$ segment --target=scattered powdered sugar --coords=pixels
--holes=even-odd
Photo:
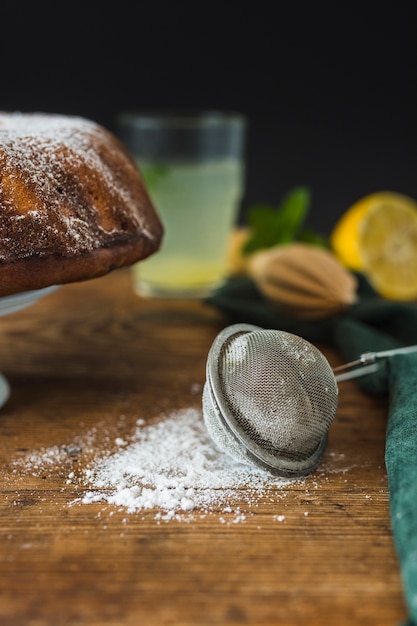
[[[31,451],[27,451],[13,460],[11,464],[15,475],[31,475],[35,476],[48,474],[48,471],[52,472],[58,470],[63,471],[82,455],[86,460],[95,458],[98,442],[104,429],[100,427],[94,427],[83,431],[81,435],[75,436],[70,444],[55,445]],[[109,443],[109,438],[105,438]]]
[[[94,461],[84,472],[84,481],[93,488],[79,500],[84,503],[103,502],[126,508],[129,513],[147,509],[158,509],[157,517],[169,519],[181,513],[195,511],[212,512],[225,504],[242,500],[248,504],[254,501],[265,488],[274,486],[283,487],[291,481],[273,477],[268,473],[251,465],[237,462],[216,449],[205,428],[200,411],[192,408],[173,413],[158,423],[138,428],[131,442],[127,444],[123,442],[122,449],[109,456]],[[244,521],[245,515],[237,510],[236,521]]]

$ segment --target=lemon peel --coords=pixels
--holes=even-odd
[[[350,269],[364,273],[377,292],[386,299],[401,300],[413,300],[417,298],[417,202],[413,199],[397,192],[381,191],[364,197],[349,208],[342,216],[330,235],[329,242],[335,254],[344,265]]]

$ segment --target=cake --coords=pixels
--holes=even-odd
[[[121,142],[109,131],[95,122],[81,117],[41,113],[0,112],[0,296],[99,277],[115,269],[138,262],[157,251],[162,241],[163,227],[151,202],[133,158]]]

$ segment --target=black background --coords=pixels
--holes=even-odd
[[[118,111],[148,108],[211,108],[243,111],[248,117],[247,172],[243,212],[254,202],[278,203],[291,186],[307,184],[313,193],[309,224],[327,233],[346,208],[365,194],[388,188],[417,198],[417,89],[416,3],[337,3],[242,3],[114,2],[109,4],[78,2],[50,5],[3,1],[1,8],[0,67],[0,109],[7,110],[60,112],[90,117],[114,131]]]

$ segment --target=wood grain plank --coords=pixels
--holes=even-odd
[[[315,474],[284,488],[266,489],[250,503],[243,489],[232,504],[246,515],[239,524],[220,506],[210,514],[194,516],[193,521],[157,521],[153,509],[131,513],[100,503],[85,505],[75,502],[88,488],[80,482],[67,482],[70,472],[80,473],[96,450],[111,450],[116,436],[127,437],[134,432],[138,418],[150,423],[175,409],[200,406],[207,351],[225,321],[200,301],[141,299],[132,292],[129,272],[123,270],[98,280],[67,286],[30,308],[0,319],[1,369],[12,385],[12,397],[0,411],[0,463],[1,467],[0,546],[2,570],[0,590],[0,623],[9,626],[76,626],[247,625],[390,625],[399,623],[405,616],[400,577],[390,529],[384,451],[387,399],[366,396],[350,381],[340,386],[340,403],[323,462]],[[29,455],[53,447],[60,458],[44,471],[25,465]],[[339,355],[321,346],[335,366]]]

